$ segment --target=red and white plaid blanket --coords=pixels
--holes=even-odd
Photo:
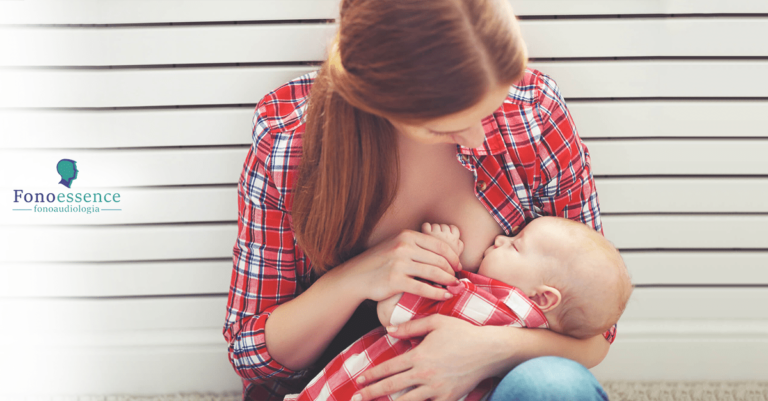
[[[496,280],[470,272],[460,271],[456,273],[460,280],[459,284],[447,288],[454,296],[450,299],[443,301],[436,301],[405,292],[393,311],[390,322],[395,325],[437,313],[462,319],[478,326],[485,325],[539,328],[549,328],[546,319],[542,311],[518,289]],[[380,327],[366,334],[351,345],[329,363],[307,386],[300,394],[290,394],[285,396],[284,401],[348,401],[356,391],[360,389],[355,380],[365,371],[413,348],[421,342],[423,337],[401,340],[388,335],[384,327]],[[484,401],[499,382],[499,378],[488,378],[479,383],[470,393],[463,397],[458,401]],[[408,388],[377,400],[394,400],[413,388]]]

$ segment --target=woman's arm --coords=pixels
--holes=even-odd
[[[454,317],[439,315],[434,315],[409,321],[396,327],[395,331],[389,331],[389,335],[402,339],[425,336],[423,340],[415,349],[391,359],[367,371],[362,376],[363,383],[374,383],[357,392],[361,397],[352,401],[367,401],[402,390],[411,386],[416,386],[402,397],[408,401],[419,401],[430,399],[453,401],[468,393],[481,381],[488,377],[501,377],[520,363],[539,356],[559,356],[575,360],[590,368],[603,359],[607,351],[608,344],[602,336],[584,340],[578,340],[543,329],[526,329],[496,326],[476,326]]]

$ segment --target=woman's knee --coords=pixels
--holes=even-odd
[[[608,401],[607,395],[590,371],[576,362],[563,358],[550,356],[535,358],[521,364],[507,374],[499,384],[491,395],[488,401],[535,400],[589,400]]]

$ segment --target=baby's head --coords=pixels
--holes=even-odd
[[[617,322],[633,289],[626,267],[618,251],[614,246],[599,233],[584,224],[560,217],[541,217],[531,221],[516,237],[497,236],[493,245],[487,249],[477,273],[501,281],[518,288],[543,310],[552,330],[577,338],[593,337],[604,332]]]

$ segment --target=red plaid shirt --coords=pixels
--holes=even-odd
[[[543,312],[520,290],[504,283],[475,273],[459,271],[456,276],[461,279],[459,284],[447,287],[448,291],[454,295],[450,300],[437,301],[421,297],[410,293],[404,293],[391,315],[390,324],[397,324],[435,314],[439,314],[459,318],[477,326],[484,325],[538,328],[549,328]],[[381,327],[366,334],[330,362],[308,385],[300,394],[292,394],[285,397],[285,401],[348,401],[361,387],[354,381],[365,371],[390,359],[409,351],[420,343],[423,338],[412,338],[404,341],[388,335],[385,328]],[[489,378],[484,380],[468,394],[457,401],[482,401],[498,383],[498,378]],[[390,395],[378,398],[377,401],[393,401],[413,388],[408,388]]]
[[[302,152],[303,119],[311,86],[317,73],[313,71],[289,82],[269,93],[258,103],[253,119],[253,145],[248,151],[238,185],[238,236],[233,251],[233,268],[223,334],[229,344],[228,356],[237,373],[243,378],[244,398],[259,400],[282,399],[284,394],[300,392],[312,377],[310,368],[294,371],[273,360],[265,345],[265,322],[279,305],[296,297],[312,284],[311,263],[297,246],[291,226],[292,193]],[[476,195],[507,235],[514,234],[534,218],[544,215],[559,216],[583,222],[602,233],[598,201],[587,148],[580,139],[558,87],[552,79],[538,71],[529,69],[521,81],[511,87],[507,98],[495,112],[483,120],[487,140],[481,147],[470,149],[457,145],[457,160],[475,174]]]

